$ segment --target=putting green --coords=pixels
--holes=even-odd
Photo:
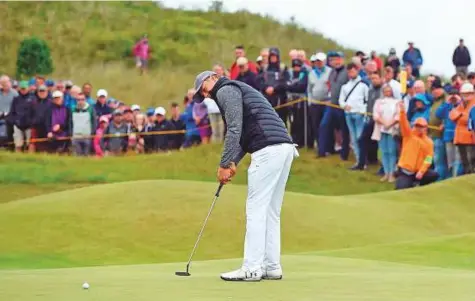
[[[184,264],[168,264],[100,267],[42,270],[10,271],[0,271],[0,293],[2,300],[15,301],[54,301],[111,300],[121,301],[178,300],[209,301],[235,300],[258,301],[264,300],[287,301],[311,301],[318,300],[361,301],[376,300],[380,301],[403,300],[431,301],[440,300],[472,300],[475,292],[475,272],[435,268],[353,259],[344,259],[315,256],[298,256],[288,255],[283,258],[285,270],[284,281],[265,281],[258,283],[227,283],[218,278],[220,272],[237,267],[241,261],[235,260],[224,260],[197,262],[192,266],[192,277],[178,277],[173,274],[177,270],[183,270]],[[91,286],[89,290],[82,290],[82,284],[86,280]]]

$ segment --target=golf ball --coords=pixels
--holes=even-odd
[[[83,289],[89,289],[90,285],[86,282],[82,285]]]

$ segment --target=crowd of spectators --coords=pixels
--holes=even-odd
[[[289,52],[290,65],[286,65],[278,48],[264,48],[254,63],[247,57],[244,46],[235,47],[235,61],[229,69],[220,64],[213,65],[213,72],[243,82],[261,92],[276,109],[279,116],[289,128],[289,133],[300,148],[315,149],[316,157],[324,157],[338,153],[342,160],[349,160],[352,149],[356,163],[350,168],[356,171],[365,170],[369,164],[381,164],[381,181],[396,182],[396,188],[406,188],[473,172],[475,167],[475,73],[469,72],[468,67],[471,63],[469,52],[462,39],[452,55],[456,73],[445,85],[442,78],[431,74],[424,80],[420,79],[423,62],[422,52],[411,41],[401,60],[392,48],[383,60],[374,50],[369,55],[359,50],[349,59],[341,51],[316,52],[308,58],[304,50],[294,49]],[[129,105],[109,96],[108,90],[100,89],[93,95],[93,85],[87,82],[80,87],[69,81],[55,81],[41,77],[18,82],[5,75],[0,78],[0,143],[4,146],[14,146],[15,151],[45,152],[89,156],[121,155],[128,152],[143,153],[164,152],[224,140],[225,130],[217,104],[210,98],[199,104],[193,101],[194,90],[187,91],[182,103],[172,103],[168,109],[162,107],[142,109],[139,105]],[[149,48],[145,37],[134,48],[138,66],[146,66]]]

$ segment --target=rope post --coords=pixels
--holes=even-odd
[[[304,147],[307,147],[308,145],[308,134],[307,136],[308,130],[308,104],[309,104],[306,98],[305,98],[303,102],[304,108]]]

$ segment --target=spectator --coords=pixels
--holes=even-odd
[[[52,94],[55,90],[55,82],[52,80],[49,79],[45,81],[45,84],[47,88],[49,94],[52,95]]]
[[[407,81],[414,81],[414,82],[418,79],[412,74],[414,74],[413,67],[410,63],[405,63],[404,65],[404,69],[406,73],[407,77]]]
[[[131,108],[134,118],[139,114],[141,114],[141,107],[139,105],[135,104],[131,106]]]
[[[455,49],[453,55],[452,61],[455,67],[456,73],[459,74],[463,74],[465,77],[468,73],[468,67],[471,63],[471,58],[470,53],[468,49],[464,44],[464,40],[460,38],[459,43],[459,44]]]
[[[145,152],[144,149],[144,145],[145,143],[143,135],[140,133],[144,133],[147,121],[147,119],[145,115],[141,113],[138,113],[134,115],[134,119],[133,132],[130,136],[136,136],[136,144],[135,149],[136,153],[141,154]]]
[[[9,143],[13,142],[13,125],[9,123],[7,117],[9,113],[14,97],[18,96],[18,92],[12,88],[12,84],[9,77],[3,74],[0,78],[0,120],[3,120],[4,124],[3,128],[5,129],[6,133],[6,142]]]
[[[394,97],[392,87],[386,83],[383,89],[384,98],[381,98],[376,101],[373,112],[373,119],[375,123],[374,130],[372,138],[378,142],[382,155],[382,159],[384,175],[381,179],[381,183],[387,181],[391,183],[395,182],[395,171],[397,160],[397,142],[395,137],[398,133],[398,125],[399,119],[398,104],[401,100]]]
[[[150,134],[150,133],[154,131],[155,123],[156,119],[155,118],[155,109],[150,107],[147,111],[147,121],[145,125],[144,130],[141,132],[144,134],[142,134],[144,142],[144,152],[148,154],[154,152],[155,148],[155,140],[154,136]]]
[[[451,111],[449,115],[450,119],[456,123],[454,142],[460,153],[461,160],[463,165],[464,174],[470,174],[474,172],[475,162],[475,137],[474,132],[469,130],[469,115],[472,109],[475,105],[475,93],[473,85],[469,83],[464,83],[460,89],[460,93],[462,97],[462,101]]]
[[[212,131],[210,122],[206,105],[203,103],[196,103],[193,107],[193,117],[197,126],[200,136],[202,145],[203,144],[209,144],[210,139],[212,134],[211,131]]]
[[[205,105],[207,109],[212,131],[211,142],[215,143],[219,143],[223,141],[224,139],[224,134],[225,130],[224,127],[224,123],[219,108],[214,100],[210,98],[205,98],[203,102]]]
[[[378,99],[383,98],[383,93],[382,89],[383,81],[380,72],[376,72],[370,75],[371,84],[369,88],[368,95],[368,99],[366,111],[367,115],[365,118],[365,122],[364,126],[363,131],[358,142],[360,153],[358,161],[359,165],[352,170],[364,170],[367,164],[378,164],[378,143],[371,139],[374,129],[375,123],[374,119],[369,116],[373,114],[374,106]]]
[[[358,74],[364,82],[368,85],[370,84],[370,80],[368,75],[364,69],[360,57],[356,56],[352,58],[351,62],[356,66],[358,73]]]
[[[414,44],[411,40],[409,43],[408,41],[409,48],[404,52],[403,57],[403,61],[405,65],[409,64],[413,67],[412,71],[412,75],[416,78],[419,78],[420,74],[420,69],[423,63],[423,58],[420,50],[419,49],[414,47]]]
[[[288,74],[286,65],[281,65],[279,48],[271,48],[269,51],[269,63],[266,70],[260,73],[259,84],[260,90],[273,107],[279,107],[287,102],[287,98],[285,88],[285,84],[288,80]],[[278,108],[277,112],[282,120],[287,126],[288,108],[284,107],[285,108]]]
[[[456,74],[451,77],[452,88],[453,87],[455,89],[460,90],[461,87],[464,81],[463,80],[461,75],[460,74]]]
[[[173,126],[166,118],[166,110],[162,107],[158,107],[155,111],[156,121],[154,129],[154,132],[165,132],[174,130]],[[155,146],[158,151],[168,151],[170,143],[169,142],[170,134],[156,134],[155,137]]]
[[[393,90],[393,97],[397,99],[402,100],[401,88],[401,84],[397,81],[394,78],[394,71],[392,67],[388,66],[384,68],[385,74],[385,81]]]
[[[32,120],[30,152],[48,152],[48,144],[45,140],[47,137],[48,131],[45,125],[46,123],[46,117],[50,108],[51,104],[51,96],[45,86],[40,86],[37,91],[36,97],[33,99],[32,106],[33,115]]]
[[[94,106],[95,102],[91,95],[92,95],[92,85],[89,83],[84,83],[82,87],[82,92],[84,95],[86,99],[86,101],[90,106]]]
[[[377,64],[374,60],[368,60],[364,65],[364,70],[367,76],[378,71]]]
[[[421,186],[429,184],[436,181],[439,176],[436,172],[429,169],[432,164],[433,158],[433,142],[427,135],[427,122],[424,118],[419,118],[415,121],[415,125],[412,131],[404,108],[404,104],[399,102],[400,117],[399,115],[400,128],[402,139],[402,149],[400,158],[398,164],[398,172],[396,182],[396,189],[404,189],[414,187],[415,182],[419,182]]]
[[[108,126],[109,121],[107,117],[102,115],[99,119],[99,125],[96,131],[93,141],[94,149],[96,157],[102,157],[105,155],[106,151],[105,141],[104,136]]]
[[[432,74],[431,74],[427,77],[426,81],[428,90],[429,89],[430,90],[432,90],[432,84],[436,78],[436,76]]]
[[[434,144],[434,164],[435,170],[439,176],[439,180],[445,180],[448,176],[447,156],[446,152],[445,143],[443,139],[443,121],[438,117],[436,113],[438,109],[445,101],[446,97],[442,82],[439,76],[435,76],[433,81],[431,85],[432,89],[432,94],[434,101],[430,109],[430,113],[429,124],[431,128],[429,130],[429,135],[432,139]]]
[[[56,90],[57,90],[63,93],[64,95],[66,91],[65,87],[65,83],[62,81],[58,81],[56,85]],[[51,92],[51,96],[52,98],[52,94]]]
[[[140,74],[141,74],[145,73],[148,66],[148,62],[150,54],[150,49],[148,39],[145,35],[143,38],[138,41],[135,45],[133,49],[133,53],[136,59],[136,67],[140,69]]]
[[[297,59],[301,60],[303,63],[302,67],[304,68],[307,73],[310,71],[311,71],[311,63],[307,58],[306,53],[304,50],[300,49],[301,50],[297,50]]]
[[[292,62],[292,70],[289,70],[289,82],[287,82],[286,90],[288,91],[287,96],[290,101],[299,100],[304,100],[306,96],[308,80],[308,74],[301,59],[294,59]],[[291,135],[293,140],[300,148],[305,147],[306,136],[305,128],[306,130],[306,110],[307,102],[300,101],[291,106]]]
[[[12,81],[11,82],[11,89],[15,90],[17,93],[19,90],[18,84],[19,85],[18,81],[14,80]]]
[[[52,97],[53,95],[52,103],[49,107],[49,109],[46,114],[45,123],[45,127],[48,132],[47,137],[51,139],[49,148],[49,152],[54,153],[58,153],[63,154],[67,152],[67,148],[69,143],[68,138],[70,134],[70,112],[68,108],[64,105],[63,93],[59,91],[54,91]]]
[[[73,85],[72,81],[68,80],[64,82],[64,88],[65,86],[63,93],[63,101],[66,106],[67,106],[73,101],[69,98],[72,98],[71,94],[71,90],[73,86]]]
[[[435,113],[437,117],[443,121],[443,139],[445,146],[447,157],[448,173],[447,177],[455,177],[463,173],[460,156],[460,154],[454,143],[455,129],[456,125],[449,117],[450,112],[458,105],[461,101],[458,90],[453,89],[450,94],[447,100],[438,107]]]
[[[325,104],[329,102],[329,77],[332,70],[330,67],[326,66],[326,56],[323,52],[319,52],[314,57],[313,67],[308,76],[308,80],[307,93],[309,101],[310,131],[311,136],[308,142],[314,145],[315,140],[318,144],[319,138],[319,129],[324,113],[326,107],[324,104],[315,102],[325,102]],[[330,149],[325,151],[330,153]]]
[[[182,146],[184,142],[185,132],[184,132],[186,128],[184,123],[179,116],[181,116],[180,107],[178,103],[172,103],[171,108],[171,117],[170,122],[175,131],[183,131],[183,133],[177,133],[170,136],[170,149],[179,150]],[[213,119],[211,118],[211,123],[213,134],[218,129],[217,125],[213,123]],[[208,113],[210,108],[209,106],[208,106]],[[214,114],[210,113],[210,117]],[[222,120],[217,121],[222,123]],[[218,111],[219,113],[219,108]]]
[[[430,117],[430,103],[427,98],[425,94],[420,94],[420,93],[415,95],[415,97],[411,99],[409,106],[408,118],[411,122],[411,125],[414,125],[414,123],[417,119],[422,118],[428,121]]]
[[[28,86],[29,86],[28,90],[30,90],[27,92],[31,93],[35,93],[36,89],[37,89],[36,78],[31,78],[28,82]]]
[[[194,103],[192,99],[195,92],[193,89],[190,89],[184,99],[184,107],[185,105],[184,111],[181,116],[181,119],[185,125],[186,128],[185,139],[183,146],[185,149],[192,146],[201,144],[201,139],[200,134],[197,128],[197,126],[193,117],[193,111]]]
[[[238,65],[237,64],[237,59],[241,57],[246,57],[244,46],[240,45],[235,47],[235,57],[236,59],[230,69],[230,77],[233,81],[234,80],[238,77],[240,70]],[[254,73],[257,74],[257,67],[253,62],[250,61],[248,62],[249,70]]]
[[[86,100],[86,96],[81,92],[76,98],[77,104],[75,108],[71,113],[71,117],[70,119],[71,123],[70,127],[72,130],[72,143],[73,151],[76,156],[88,156],[91,151],[91,141],[90,136],[93,136],[95,134],[96,126],[96,115],[94,110],[92,106],[88,104]]]
[[[262,58],[262,61],[260,65],[260,71],[264,71],[268,69],[267,68],[269,61],[269,49],[267,48],[263,48],[260,53],[260,57]]]
[[[109,115],[113,112],[111,107],[107,105],[106,101],[108,94],[106,90],[104,89],[99,89],[97,93],[97,100],[95,105],[94,108],[96,112],[97,117],[100,117],[105,115]]]
[[[289,52],[289,56],[290,60],[293,60],[298,58],[298,50],[296,49],[291,49]]]
[[[75,85],[73,85],[70,90],[69,95],[68,102],[65,101],[65,105],[70,111],[74,111],[77,104],[77,99],[82,92],[80,87]]]
[[[257,75],[249,70],[249,64],[247,58],[243,57],[241,57],[237,59],[236,64],[238,65],[239,69],[239,74],[235,80],[243,82],[256,89],[257,91],[259,88],[257,82]]]
[[[339,129],[342,133],[342,148],[340,152],[340,156],[344,161],[348,160],[349,152],[349,134],[344,112],[339,108],[334,107],[339,105],[340,92],[343,85],[347,83],[349,79],[344,64],[344,56],[342,52],[336,52],[331,54],[330,60],[330,64],[333,68],[329,76],[330,96],[330,102],[332,106],[326,107],[319,129],[319,141],[318,146],[319,150],[318,157],[325,157],[329,153],[333,153],[334,141],[334,135],[335,129]]]
[[[357,163],[351,168],[354,169],[359,168],[360,165],[358,161],[360,153],[359,150],[358,141],[363,131],[364,125],[364,114],[366,113],[366,109],[368,97],[368,87],[362,80],[358,73],[357,67],[351,63],[346,66],[349,81],[342,86],[339,99],[339,105],[345,112],[346,123],[348,127],[351,140],[352,147],[356,157]]]
[[[403,100],[405,107],[405,111],[408,112],[411,99],[413,99],[415,96],[416,95],[414,85],[414,81],[410,80],[412,81],[407,81],[406,92],[407,93],[403,96]]]
[[[372,50],[370,56],[371,54],[371,60],[372,60],[376,63],[377,67],[377,70],[382,70],[383,66],[383,62],[381,58],[377,55],[376,51]]]
[[[213,67],[213,71],[219,75],[220,77],[225,76],[226,76],[224,67],[220,64],[215,64]]]
[[[401,65],[399,57],[396,54],[396,50],[393,48],[391,48],[389,52],[389,54],[386,60],[385,66],[388,67],[388,66],[393,68],[394,74],[394,79],[396,80],[398,78],[400,70]]]
[[[107,151],[113,155],[120,155],[126,153],[128,149],[128,134],[129,134],[127,126],[123,120],[123,114],[120,110],[116,109],[112,114],[112,120],[108,126],[104,135],[105,137],[104,139]]]
[[[14,133],[13,132],[14,142],[15,148],[17,152],[21,152],[26,149],[29,144],[31,136],[31,128],[33,115],[32,104],[33,99],[33,95],[29,93],[29,89],[28,82],[22,80],[19,84],[19,95],[14,97],[9,111],[8,118],[9,123],[13,125]],[[46,87],[42,85],[41,87]]]

